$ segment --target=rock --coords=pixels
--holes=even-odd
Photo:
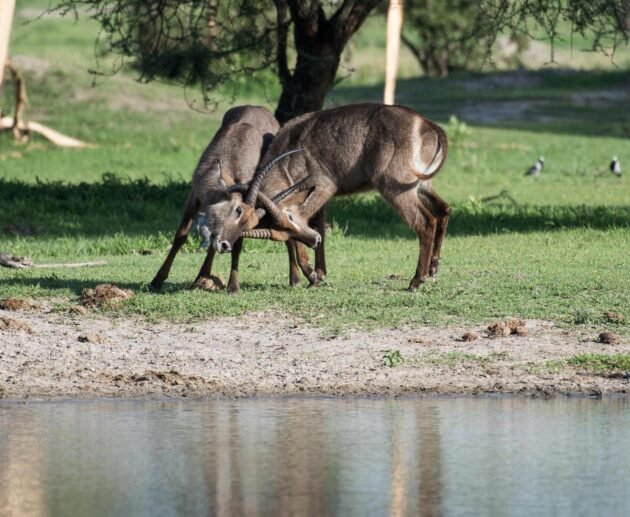
[[[78,340],[80,342],[96,344],[99,344],[103,342],[102,338],[97,334],[85,334],[83,335],[79,335]]]
[[[101,284],[93,288],[88,288],[84,289],[81,295],[81,301],[85,307],[94,307],[106,305],[113,306],[117,305],[123,301],[128,300],[134,296],[133,290],[123,289],[111,284]]]
[[[617,344],[619,341],[619,337],[615,334],[612,332],[607,331],[600,333],[598,337],[598,342],[605,344]]]
[[[462,335],[461,340],[465,342],[475,341],[476,340],[480,338],[479,334],[473,331],[468,331]]]

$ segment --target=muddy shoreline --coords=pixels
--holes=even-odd
[[[630,354],[630,340],[623,337],[614,346],[595,342],[596,328],[561,329],[546,321],[526,321],[527,334],[486,338],[485,326],[436,328],[422,327],[368,331],[350,330],[338,336],[293,318],[275,314],[248,314],[239,318],[223,318],[191,323],[153,323],[136,318],[54,312],[42,308],[20,311],[0,311],[0,317],[17,319],[28,327],[0,331],[0,398],[11,400],[31,399],[208,397],[281,396],[432,396],[502,394],[532,396],[580,395],[595,396],[630,393],[630,372],[591,372],[563,363],[569,357],[587,353]],[[471,330],[481,337],[468,343],[460,337]]]

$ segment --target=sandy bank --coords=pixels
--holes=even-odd
[[[333,395],[392,395],[412,393],[446,394],[491,392],[551,395],[565,393],[601,394],[630,392],[629,372],[593,373],[564,365],[554,366],[554,362],[583,353],[630,354],[630,341],[624,337],[615,345],[596,344],[597,331],[592,329],[564,330],[542,321],[527,321],[527,336],[513,336],[491,339],[483,337],[469,343],[459,340],[464,332],[473,330],[483,335],[484,328],[408,328],[370,332],[350,330],[339,337],[287,317],[270,314],[257,314],[192,323],[154,323],[132,318],[111,318],[90,313],[73,315],[33,309],[25,311],[0,311],[0,316],[18,319],[31,327],[33,333],[14,329],[0,331],[0,396],[12,398],[179,396],[201,396],[311,393]],[[395,363],[401,358],[405,361],[395,367],[387,366],[387,354]]]

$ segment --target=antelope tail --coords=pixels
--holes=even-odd
[[[448,149],[448,141],[445,132],[437,125],[425,119],[424,123],[430,124],[431,128],[437,133],[437,143],[435,155],[424,171],[420,172],[412,168],[412,171],[415,176],[421,180],[425,181],[434,177],[439,171],[446,160]]]

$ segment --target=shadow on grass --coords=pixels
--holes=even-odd
[[[162,233],[169,236],[175,231],[189,187],[184,181],[155,186],[146,180],[126,181],[114,178],[107,178],[101,183],[68,184],[56,182],[31,184],[15,181],[0,181],[0,227],[6,228],[10,225],[27,225],[39,229],[42,237],[96,238],[121,235],[145,237]],[[469,203],[455,206],[449,226],[449,235],[482,235],[500,232],[533,232],[572,228],[607,229],[630,226],[630,206],[542,206]],[[334,199],[329,205],[328,217],[344,234],[369,238],[416,238],[400,218],[379,196],[364,195],[354,197]]]
[[[630,103],[630,71],[582,71],[550,69],[548,70],[458,74],[442,79],[418,78],[400,80],[397,84],[397,101],[416,110],[431,119],[443,122],[453,115],[466,122],[479,126],[541,131],[541,126],[545,132],[577,135],[623,137],[630,137],[630,121],[626,110],[619,108]],[[363,102],[382,102],[383,84],[351,86],[342,82],[329,97],[334,105]]]
[[[161,291],[157,292],[150,292],[148,287],[151,277],[142,282],[119,282],[111,278],[107,279],[98,278],[88,279],[65,278],[59,277],[51,273],[50,276],[43,275],[33,276],[21,276],[17,277],[10,274],[5,277],[0,277],[0,290],[4,287],[41,288],[49,292],[70,290],[73,294],[79,297],[85,288],[93,288],[98,285],[114,283],[118,287],[131,290],[137,294],[142,293],[157,297],[173,295],[182,292],[195,291],[212,296],[238,296],[238,294],[229,293],[225,290],[215,291],[193,289],[193,281],[188,282],[166,281]],[[292,287],[288,286],[288,277],[286,282],[264,282],[256,281],[253,273],[244,272],[240,282],[241,291],[252,292],[258,291],[263,292],[273,289],[280,293],[290,293],[298,289],[307,289],[308,282],[302,278],[300,286]],[[326,289],[325,285],[320,289]]]
[[[448,234],[452,236],[483,235],[507,232],[515,232],[524,233],[577,228],[610,229],[622,227],[630,227],[630,207],[620,206],[541,206],[494,204],[471,204],[454,206],[449,223]],[[412,232],[381,197],[369,197],[347,198],[335,200],[328,211],[328,219],[334,222],[345,235],[359,236],[371,238],[415,238]],[[373,224],[378,220],[378,225]]]

